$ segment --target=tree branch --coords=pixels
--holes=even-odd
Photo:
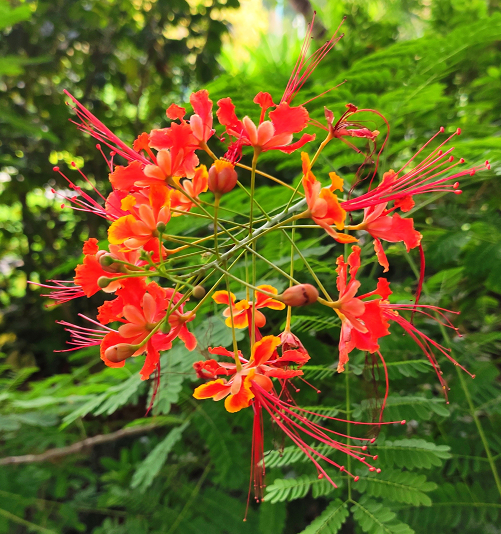
[[[69,446],[58,448],[50,449],[40,454],[33,454],[18,456],[11,456],[0,459],[0,466],[7,465],[32,463],[50,461],[69,455],[85,451],[96,445],[110,442],[118,440],[122,438],[144,433],[159,427],[161,425],[153,424],[126,428],[107,434],[102,434],[91,437],[75,443]]]

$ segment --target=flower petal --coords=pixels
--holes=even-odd
[[[253,348],[251,357],[250,361],[253,361],[256,366],[261,365],[268,361],[275,352],[277,347],[282,343],[279,337],[270,335],[263,337],[260,341],[256,342]]]
[[[268,114],[275,128],[275,134],[277,135],[283,133],[296,133],[302,131],[307,125],[309,118],[308,111],[303,106],[291,107],[287,102],[283,102]]]

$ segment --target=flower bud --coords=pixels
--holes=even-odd
[[[203,298],[205,296],[206,292],[203,286],[199,285],[195,286],[192,293],[193,297],[199,300]]]
[[[238,176],[234,168],[234,165],[228,161],[220,159],[215,161],[209,170],[208,184],[208,188],[217,196],[230,192],[235,186],[238,180]]]
[[[111,279],[105,276],[100,276],[97,281],[97,285],[102,289],[105,289],[111,283]]]
[[[119,363],[132,356],[136,350],[137,347],[133,345],[124,343],[120,343],[110,347],[105,351],[104,355],[110,362],[115,363]]]
[[[300,285],[293,286],[284,291],[281,297],[281,301],[288,306],[304,306],[313,303],[317,301],[319,295],[317,289],[310,284],[298,284]]]
[[[166,227],[165,223],[161,221],[159,221],[156,226],[157,230],[161,233],[163,233],[165,231]]]
[[[102,269],[106,272],[114,274],[115,273],[121,272],[122,268],[120,264],[115,263],[115,259],[113,255],[103,250],[97,251],[96,257]]]

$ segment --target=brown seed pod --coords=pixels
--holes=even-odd
[[[300,284],[291,287],[284,291],[280,299],[282,302],[288,306],[292,306],[296,307],[311,304],[317,301],[319,294],[316,288],[310,284]]]

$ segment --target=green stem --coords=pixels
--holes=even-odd
[[[250,201],[249,228],[249,237],[252,237],[253,229],[253,225],[255,186],[256,167],[259,155],[261,151],[259,148],[255,147],[252,161],[251,174]],[[254,290],[252,294],[251,330],[250,335],[251,351],[255,342],[255,318],[256,296],[256,291]],[[255,254],[256,250],[256,242],[254,239],[252,242],[252,285],[256,287],[256,258]]]
[[[295,235],[295,223],[292,223],[291,241],[290,256],[290,280],[289,287],[292,287],[292,283],[294,272],[294,246],[293,246]],[[291,321],[292,311],[292,306],[287,306],[286,326],[285,329],[286,332],[290,332]]]
[[[220,196],[216,196],[215,198],[214,207],[214,245],[216,258],[219,258],[218,239],[218,210],[219,206]]]
[[[224,264],[225,268],[225,279],[229,302],[230,317],[231,325],[233,346],[234,358],[236,366],[236,373],[241,372],[242,368],[238,353],[238,348],[235,331],[233,311],[233,306],[231,300],[231,295],[229,281],[229,274],[227,270],[227,264],[225,260]]]
[[[349,374],[348,370],[349,364],[346,362],[344,374],[345,372],[346,397],[346,419],[349,421],[351,414],[350,397]],[[347,483],[348,485],[348,499],[351,500],[352,496],[351,477],[348,477]],[[347,454],[347,462],[348,472],[352,473],[351,472],[351,455]],[[347,422],[347,436],[351,435],[350,434],[351,426],[350,422]],[[350,438],[347,438],[347,447],[350,443]]]

